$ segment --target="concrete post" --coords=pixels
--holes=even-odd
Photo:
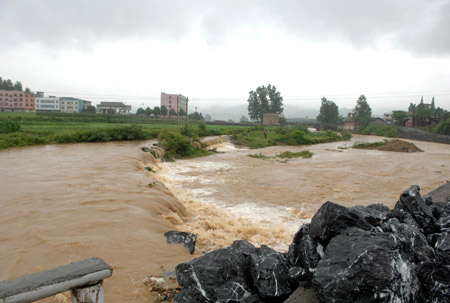
[[[72,290],[71,293],[71,303],[104,303],[103,281],[100,281],[99,283],[82,288],[77,288]]]

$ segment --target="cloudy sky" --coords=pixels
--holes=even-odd
[[[426,103],[435,95],[437,105],[450,111],[450,0],[277,0],[128,0],[0,0],[0,75],[3,79],[20,80],[25,87],[59,96],[83,97],[96,103],[107,100],[124,101],[134,107],[159,105],[160,92],[183,94],[189,97],[192,105],[204,110],[213,105],[235,106],[245,104],[250,90],[269,83],[275,85],[285,99],[284,103],[319,109],[321,96],[334,100],[339,107],[353,108],[359,95],[364,93],[373,109],[406,109],[410,102],[418,103],[422,94]]]

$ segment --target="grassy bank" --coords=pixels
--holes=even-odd
[[[231,135],[233,143],[239,146],[247,146],[251,148],[260,148],[273,145],[306,145],[346,140],[350,139],[350,135],[344,134],[342,135],[331,131],[311,133],[304,126],[266,128],[268,133],[265,139],[263,127],[257,126],[249,128],[252,135],[248,136],[248,127],[227,125],[207,125],[203,123],[190,123],[186,126],[182,120],[178,126],[176,120],[162,120],[136,116],[53,113],[32,114],[28,113],[0,113],[0,149],[15,147],[46,144],[119,141],[159,139],[166,150],[168,159],[196,157],[209,154],[197,138],[207,136]]]
[[[254,127],[250,129],[250,135],[248,135],[248,128],[241,129],[240,132],[234,133],[232,137],[232,141],[235,145],[242,146],[246,146],[252,148],[261,148],[276,145],[289,145],[293,146],[302,145],[307,145],[324,143],[347,140],[351,140],[351,135],[348,133],[344,133],[340,134],[332,131],[318,132],[308,132],[306,128],[301,126],[295,127],[267,128],[267,139],[264,135],[264,129],[260,127]]]

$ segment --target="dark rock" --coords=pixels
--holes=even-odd
[[[178,282],[182,288],[181,292],[175,296],[174,303],[188,302],[192,303],[199,302],[239,302],[255,293],[252,288],[252,282],[249,271],[250,258],[250,254],[256,253],[256,249],[253,245],[246,241],[235,241],[232,246],[214,251],[206,254],[189,262],[183,263],[176,266],[176,274]]]
[[[450,228],[450,203],[446,203],[444,207],[441,210],[439,214],[439,217],[437,217],[436,227],[441,231],[449,230]]]
[[[353,211],[354,211],[362,215],[363,218],[371,225],[375,227],[379,227],[382,223],[388,219],[388,215],[390,211],[390,209],[380,204],[374,204],[366,207],[360,205],[352,207],[348,210]]]
[[[436,231],[435,220],[431,211],[429,207],[423,200],[420,195],[420,187],[416,185],[412,185],[408,190],[404,191],[400,197],[400,200],[396,203],[395,209],[400,209],[410,214],[420,227],[424,230],[426,234],[433,233]]]
[[[424,293],[427,299],[425,302],[450,302],[450,234],[447,232],[443,232],[436,240],[435,249],[436,258],[427,263],[420,264],[417,271],[419,278],[423,284]]]
[[[289,250],[287,254],[289,263],[292,268],[298,268],[290,273],[289,274],[292,279],[296,280],[299,285],[308,285],[312,278],[316,268],[317,264],[320,260],[323,254],[323,246],[311,237],[310,232],[310,224],[304,224],[295,235],[293,241],[289,247]],[[303,271],[303,273],[299,272]]]
[[[184,245],[189,251],[192,255],[195,251],[195,247],[197,239],[197,235],[193,233],[176,231],[169,231],[164,234],[167,238],[168,243],[173,243],[184,244]]]
[[[341,234],[332,239],[326,248],[324,256],[318,264],[313,283],[313,287],[321,303],[322,302],[414,302],[419,293],[420,285],[415,272],[415,265],[407,261],[399,252],[400,248],[397,239],[393,234],[371,232],[352,227]]]
[[[321,242],[325,246],[331,239],[350,227],[356,227],[365,230],[370,231],[375,229],[364,219],[362,214],[357,210],[349,209],[329,201],[322,205],[322,206],[314,216],[311,221],[310,226],[310,234],[314,240],[315,239]]]
[[[450,183],[448,180],[447,182],[436,189],[427,194],[429,195],[427,196],[431,197],[431,198],[434,203],[439,202],[450,202]]]
[[[423,231],[422,227],[417,223],[411,215],[411,214],[401,209],[395,209],[390,212],[389,216],[397,219],[402,223],[404,223],[415,227],[415,228],[420,230]]]
[[[253,282],[253,284],[257,289],[260,296],[265,299],[271,298],[271,302],[279,301],[281,302],[289,296],[294,291],[297,286],[293,287],[290,285],[288,275],[289,268],[286,256],[283,254],[263,245],[250,255],[250,272]]]

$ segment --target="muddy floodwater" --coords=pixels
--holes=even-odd
[[[0,231],[0,281],[96,256],[102,258],[114,268],[113,276],[105,281],[105,302],[151,302],[152,297],[142,282],[146,275],[164,275],[173,271],[176,264],[201,255],[203,251],[227,246],[237,239],[246,239],[257,245],[265,244],[284,252],[300,225],[307,222],[324,202],[331,201],[347,206],[381,203],[393,208],[399,195],[412,184],[420,184],[423,194],[450,180],[450,145],[411,141],[425,152],[419,153],[400,153],[371,150],[359,150],[350,148],[353,143],[380,141],[380,137],[354,136],[351,142],[341,142],[299,147],[272,147],[256,150],[238,149],[225,141],[215,146],[219,153],[206,157],[160,164],[139,148],[152,144],[148,142],[55,145],[11,149],[0,152]],[[198,233],[197,252],[192,257],[182,245],[167,244],[163,234],[171,228]],[[311,159],[280,159],[275,156],[285,151],[296,151],[308,150],[314,153]],[[65,295],[48,299],[44,302],[68,302]],[[252,154],[264,155],[264,159],[248,157]],[[145,166],[151,167],[153,172],[146,171]]]

